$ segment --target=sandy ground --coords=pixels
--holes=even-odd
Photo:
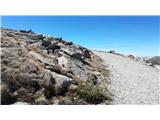
[[[160,73],[159,69],[149,66],[145,65],[138,61],[135,61],[130,58],[112,54],[109,53],[97,52],[94,51],[94,53],[101,57],[104,61],[104,63],[106,66],[111,72],[110,78],[109,83],[110,81],[109,90],[113,95],[113,103],[111,104],[159,104],[159,99],[160,91],[159,92],[160,83],[159,85],[160,79]]]

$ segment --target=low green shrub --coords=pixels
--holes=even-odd
[[[76,93],[78,96],[86,101],[91,104],[99,104],[106,101],[108,98],[104,95],[103,88],[100,88],[102,87],[95,85],[97,86],[95,86],[90,83],[85,82],[87,83],[83,84],[80,84],[77,89]]]

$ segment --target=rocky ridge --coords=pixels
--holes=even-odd
[[[83,47],[76,45],[71,42],[64,41],[62,38],[56,38],[39,34],[35,34],[32,30],[17,30],[7,29],[1,28],[1,104],[43,104],[83,104],[109,104],[111,100],[110,94],[107,89],[107,78],[109,75],[109,71],[106,70],[102,63],[101,59],[91,51]]]
[[[154,67],[160,69],[160,56],[146,57],[142,57],[136,56],[129,54],[131,55],[125,55],[118,53],[114,50],[112,50],[105,53],[108,53],[116,55],[119,55],[120,56],[129,58],[135,61],[137,61],[143,63],[145,65]]]

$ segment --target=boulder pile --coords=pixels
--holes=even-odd
[[[130,55],[126,56],[136,61],[142,62],[143,64],[154,67],[159,69],[160,63],[160,56],[148,57],[139,57],[132,55]]]
[[[102,60],[88,49],[64,40],[61,37],[57,38],[36,34],[30,30],[17,30],[7,29],[1,28],[1,104],[35,104],[39,105],[58,104],[97,104],[106,103],[108,104],[111,99],[109,94],[107,91],[107,78],[109,73],[102,64]],[[83,86],[88,89],[83,90]],[[89,85],[89,90],[87,85]],[[93,91],[98,93],[93,93]]]

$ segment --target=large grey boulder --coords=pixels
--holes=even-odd
[[[52,44],[51,41],[43,41],[41,45],[45,47],[47,47]]]
[[[49,65],[54,66],[56,65],[58,61],[57,61],[56,57],[45,55],[47,56],[44,56],[34,51],[31,51],[27,54],[29,55],[40,61],[45,64]]]
[[[83,57],[86,58],[91,58],[91,52],[89,50],[85,49],[83,51]]]

